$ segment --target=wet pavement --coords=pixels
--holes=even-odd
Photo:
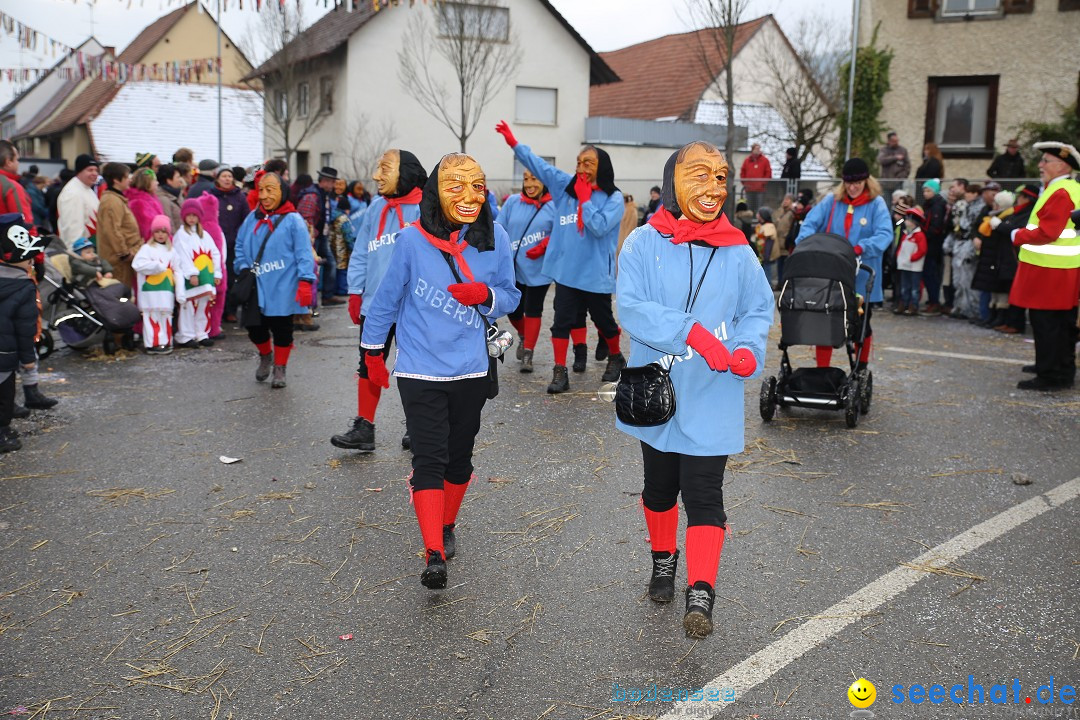
[[[782,409],[769,425],[758,417],[758,379],[747,385],[747,451],[731,459],[725,488],[731,528],[720,567],[714,636],[695,643],[681,632],[682,602],[660,607],[644,597],[650,562],[639,498],[642,470],[637,444],[614,429],[612,405],[595,399],[604,365],[591,360],[584,376],[571,373],[572,393],[548,397],[551,349],[541,341],[534,375],[520,375],[512,357],[501,369],[502,394],[486,407],[475,460],[477,476],[463,507],[446,591],[422,588],[419,534],[407,497],[408,455],[398,446],[404,423],[395,388],[385,393],[377,419],[378,452],[365,456],[333,448],[327,438],[345,429],[355,410],[355,331],[343,309],[329,309],[319,332],[299,335],[284,391],[254,382],[255,353],[238,330],[211,349],[94,360],[63,350],[44,362],[42,387],[62,404],[17,424],[25,449],[0,458],[0,712],[40,718],[450,718],[595,719],[714,716],[715,711],[651,700],[621,700],[618,688],[698,689],[876,579],[983,521],[1080,476],[1080,391],[1035,395],[1014,389],[1034,351],[1031,343],[947,319],[875,316],[874,405],[855,430],[846,428],[842,412]],[[1080,499],[1048,510],[921,581],[796,657],[781,655],[777,668],[723,709],[722,718],[840,718],[853,711],[845,690],[857,676],[877,685],[877,717],[1077,717],[1074,705],[1022,702],[1053,676],[1056,688],[1079,683]],[[968,683],[1020,683],[1020,705],[895,704],[893,685]],[[810,348],[796,348],[795,365],[810,363]],[[780,353],[770,350],[766,372],[777,371]]]

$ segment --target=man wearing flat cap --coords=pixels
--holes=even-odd
[[[210,191],[214,186],[217,173],[221,166],[216,160],[204,159],[198,163],[198,177],[188,190],[185,197],[189,199],[200,197],[199,196]]]
[[[318,271],[321,296],[324,305],[343,305],[346,300],[335,297],[336,265],[332,260],[326,231],[331,221],[334,203],[334,185],[339,173],[334,167],[325,166],[317,173],[317,186],[304,189],[297,203],[297,210],[307,223],[311,231],[316,252],[320,259]]]
[[[1080,168],[1080,152],[1072,145],[1056,141],[1035,143],[1034,148],[1043,154],[1038,164],[1043,187],[1026,226],[1012,231],[1012,243],[1018,250],[1018,267],[1009,298],[1011,304],[1029,309],[1036,353],[1035,364],[1023,369],[1034,373],[1036,377],[1018,382],[1019,389],[1046,391],[1072,388],[1075,378],[1075,344],[1077,340],[1077,310],[1080,299],[1080,240],[1075,223],[1070,216],[1080,205],[1080,185],[1071,175]]]

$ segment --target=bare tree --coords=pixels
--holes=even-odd
[[[726,103],[727,131],[724,152],[730,164],[735,150],[734,93],[734,80],[732,63],[738,27],[742,23],[750,4],[750,0],[683,0],[693,26],[707,29],[713,32],[699,32],[695,34],[700,49],[701,69],[710,84]]]
[[[339,168],[348,174],[351,178],[360,180],[366,183],[371,180],[380,156],[391,147],[396,135],[393,122],[387,119],[374,124],[365,113],[359,116],[352,119],[346,133],[346,141],[339,153],[339,159],[335,158]]]
[[[788,37],[780,31],[767,35],[764,54],[765,73],[764,84],[770,89],[773,99],[771,104],[784,121],[789,131],[788,136],[774,138],[798,148],[800,162],[805,161],[813,149],[823,147],[836,127],[836,115],[839,104],[839,67],[844,57],[835,49],[844,46],[844,29],[821,16],[802,18]]]
[[[425,111],[449,129],[459,140],[461,152],[465,152],[467,141],[475,129],[484,108],[515,74],[521,62],[521,52],[511,31],[508,9],[498,6],[495,0],[473,0],[470,4],[438,2],[432,4],[430,21],[426,13],[416,13],[410,18],[408,36],[413,39],[399,50],[399,79],[405,89]],[[451,83],[445,82],[447,68],[453,74]]]
[[[265,124],[269,152],[281,150],[286,161],[291,164],[295,151],[309,135],[320,127],[330,112],[328,93],[329,89],[321,86],[314,63],[306,58],[301,42],[296,40],[304,28],[303,5],[298,2],[293,10],[290,4],[269,3],[258,15],[257,23],[241,41],[241,48],[248,57],[261,59],[257,64],[258,77],[250,77],[245,81],[248,87],[259,92],[263,100]]]

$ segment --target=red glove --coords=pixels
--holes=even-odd
[[[509,126],[505,121],[500,121],[495,128],[496,132],[502,135],[510,148],[514,148],[518,143]]]
[[[592,188],[591,184],[584,176],[579,174],[576,178],[574,187],[576,196],[580,204],[582,203],[588,202],[591,197],[592,192]]]
[[[365,359],[365,363],[367,370],[368,380],[372,383],[383,388],[389,388],[389,373],[386,367],[383,352],[368,352]]]
[[[743,377],[748,377],[753,374],[757,367],[755,358],[752,352],[747,347],[739,347],[731,355],[730,371],[734,374]]]
[[[694,323],[687,337],[687,344],[701,355],[711,369],[720,372],[728,371],[731,355],[723,343],[709,332],[699,323]]]
[[[484,283],[480,282],[473,282],[471,283],[462,283],[450,285],[447,289],[458,302],[462,305],[471,306],[483,303],[487,303],[490,293],[488,286]]]
[[[348,311],[350,318],[354,324],[359,325],[361,321],[361,316],[362,296],[353,294],[350,294],[348,302]]]
[[[542,241],[526,251],[525,255],[529,259],[535,259],[539,258],[545,254],[550,238],[549,237],[542,240]]]
[[[856,256],[861,256],[862,252],[863,254],[863,249],[861,245],[856,245],[853,249]]]
[[[313,303],[313,287],[311,281],[305,280],[300,280],[298,284],[295,300],[301,307],[310,307]]]

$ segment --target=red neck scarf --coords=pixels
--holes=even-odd
[[[541,207],[546,203],[551,201],[551,197],[549,193],[546,193],[537,200],[530,198],[523,192],[519,195],[522,201],[537,208]]]
[[[381,237],[384,231],[387,214],[391,208],[396,212],[400,227],[405,225],[400,207],[402,204],[419,204],[422,197],[422,189],[419,187],[415,187],[408,193],[402,196],[394,198],[383,196],[386,203],[381,212],[378,230],[376,238]]]
[[[288,213],[295,212],[295,208],[290,201],[286,201],[274,211],[268,213],[260,206],[256,213],[257,221],[253,232],[257,233],[260,226],[265,224],[270,227],[272,232],[275,227],[270,218],[275,216],[284,215]]]
[[[687,218],[676,219],[665,207],[660,206],[650,219],[649,224],[665,236],[669,236],[673,245],[696,240],[700,240],[714,247],[725,247],[749,244],[743,233],[732,226],[726,216],[722,213],[713,221],[706,223],[699,223]]]
[[[860,206],[868,204],[871,200],[868,190],[864,190],[857,198],[850,198],[845,191],[844,195],[837,202],[846,204],[848,206],[845,214],[844,223],[844,232],[845,238],[849,238],[853,220],[854,208]],[[836,208],[836,202],[830,212],[829,222],[826,226],[826,232],[829,232],[832,224],[832,218]]]
[[[414,227],[418,229],[428,242],[436,248],[451,255],[462,274],[470,282],[474,282],[474,276],[462,254],[468,243],[464,240],[458,241],[460,231],[451,232],[450,240],[444,240],[433,235],[426,231],[420,223],[416,223]]]

